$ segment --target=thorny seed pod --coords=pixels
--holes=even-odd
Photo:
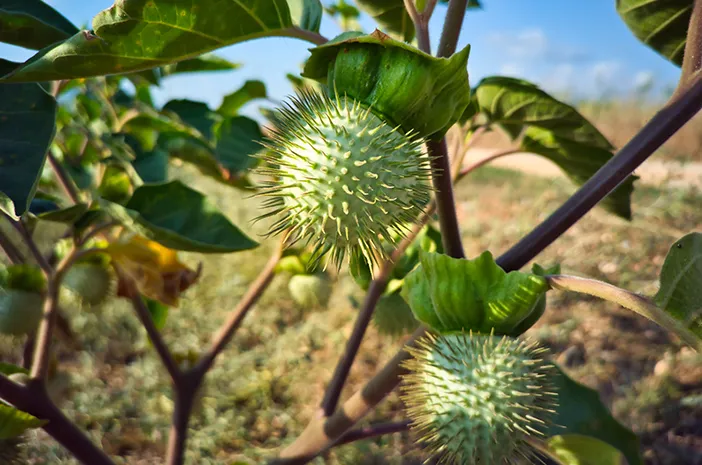
[[[408,350],[414,357],[403,364],[410,372],[404,377],[403,398],[414,430],[429,452],[437,457],[440,463],[487,465],[503,465],[520,463],[534,455],[526,439],[544,435],[555,412],[557,398],[553,384],[554,366],[542,360],[546,350],[528,342],[507,336],[499,337],[466,333],[455,333],[441,336],[429,335],[420,340],[417,346]]]
[[[97,305],[102,303],[109,297],[114,295],[116,290],[116,279],[109,264],[109,258],[105,255],[101,254],[89,258],[84,262],[78,263],[71,267],[66,274],[63,280],[63,284],[77,294],[81,300],[90,305]]]
[[[340,267],[344,257],[352,253],[360,253],[371,264],[386,256],[382,246],[383,239],[394,241],[393,232],[403,238],[407,232],[407,223],[414,223],[429,199],[431,187],[428,181],[430,174],[429,158],[423,151],[423,140],[389,125],[358,102],[338,94],[334,97],[312,91],[303,91],[276,113],[273,134],[265,144],[268,149],[262,156],[265,162],[257,171],[274,179],[263,184],[259,194],[268,197],[264,205],[270,211],[256,219],[276,217],[269,234],[287,233],[294,241],[301,240],[313,245],[315,261],[329,252],[328,260]]]

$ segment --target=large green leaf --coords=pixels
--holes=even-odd
[[[631,465],[643,465],[638,438],[635,434],[615,420],[602,402],[597,392],[573,380],[555,365],[557,374],[554,381],[554,387],[558,395],[558,401],[557,412],[547,433],[548,437],[574,434],[592,437],[610,445],[620,451]]]
[[[318,32],[320,27],[323,14],[323,8],[320,0],[288,0],[288,6],[293,23],[294,24],[303,29],[311,31]]]
[[[557,164],[573,182],[580,185],[585,182],[606,163],[613,157],[613,146],[595,127],[574,108],[552,97],[532,83],[523,80],[505,77],[495,76],[482,79],[475,90],[474,99],[480,112],[488,117],[489,121],[502,127],[513,140],[522,134],[521,147],[524,151],[543,156]],[[626,219],[631,219],[631,194],[636,176],[631,176],[603,201],[603,206],[612,212]]]
[[[578,185],[582,185],[606,163],[610,160],[613,155],[611,151],[563,136],[559,136],[556,132],[533,126],[526,129],[520,146],[524,151],[540,155],[550,160],[560,167],[571,180]],[[603,207],[621,217],[627,219],[631,219],[631,197],[634,187],[634,182],[639,176],[632,175],[605,198],[602,202]]]
[[[0,41],[31,49],[39,49],[64,40],[77,33],[78,29],[69,21],[50,6],[40,0],[0,0]]]
[[[0,195],[0,210],[4,211],[13,218],[20,216],[27,210],[36,190],[45,161],[47,151],[55,132],[56,101],[37,84],[0,84]]]
[[[166,103],[163,108],[163,112],[173,112],[183,121],[196,129],[208,140],[212,138],[212,127],[217,119],[217,114],[211,111],[206,103],[184,99],[172,100]]]
[[[355,4],[362,10],[370,15],[376,21],[388,32],[394,33],[400,39],[409,42],[414,38],[415,28],[413,23],[405,7],[403,0],[356,0]]]
[[[678,66],[682,65],[687,32],[689,26],[694,0],[616,0],[616,10],[629,28],[637,38],[657,52]]]
[[[172,249],[205,253],[226,253],[251,249],[259,245],[234,226],[203,194],[186,186],[179,181],[157,184],[145,184],[136,189],[131,198],[124,206],[104,200],[99,201],[109,214],[129,229]]]
[[[258,159],[252,156],[262,149],[263,135],[257,122],[244,116],[237,116],[224,120],[216,129],[216,156],[219,163],[224,169],[229,177],[241,176],[249,169],[256,165]]]
[[[367,35],[359,35],[355,32],[343,34],[326,44],[313,48],[302,75],[325,84],[341,95],[348,95],[368,107],[391,123],[424,137],[440,138],[463,114],[470,101],[470,91],[467,68],[467,63],[470,50],[469,46],[448,58],[438,58],[422,52],[409,45],[391,38],[379,31]]]
[[[495,333],[513,336],[520,335],[514,331],[524,319],[537,309],[542,297],[549,288],[544,277],[517,271],[507,273],[497,265],[488,250],[473,260],[457,259],[442,254],[419,251],[420,265],[405,277],[402,294],[417,318],[441,333],[470,330],[488,334],[494,329]]]
[[[46,221],[56,222],[69,224],[73,224],[87,212],[88,208],[87,204],[80,203],[71,206],[56,210],[42,213],[36,215],[38,219]]]
[[[217,110],[218,113],[224,116],[236,116],[241,107],[253,99],[266,98],[267,94],[265,85],[262,81],[256,80],[247,80],[241,88],[234,92],[225,96],[220,106]]]
[[[551,438],[547,441],[548,449],[558,458],[560,465],[621,465],[623,456],[617,449],[606,443],[592,437],[574,434],[567,434],[569,435],[555,436]]]
[[[31,415],[4,404],[0,403],[0,440],[15,437],[20,435],[29,429],[37,428],[47,423],[47,421],[39,419]]]
[[[29,371],[24,368],[8,363],[0,362],[0,374],[7,376],[11,375],[16,373],[29,374]]]
[[[654,299],[657,305],[681,322],[696,335],[702,339],[702,233],[695,232],[682,237],[671,246],[662,268],[660,276],[660,288]]]
[[[161,75],[162,77],[178,74],[197,72],[205,72],[226,71],[238,69],[241,65],[230,61],[214,54],[205,54],[195,58],[185,60],[172,64],[161,67]]]
[[[119,0],[115,5],[97,14],[93,20],[94,31],[81,31],[60,44],[45,48],[5,79],[15,82],[40,81],[126,73],[148,69],[193,58],[221,47],[261,37],[282,36],[300,37],[295,31],[288,4],[285,0],[242,0],[232,1],[210,0]]]

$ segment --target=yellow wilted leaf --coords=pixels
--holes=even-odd
[[[130,235],[126,240],[122,239],[112,243],[105,249],[121,274],[118,284],[117,296],[129,297],[130,283],[124,281],[124,277],[133,281],[139,291],[146,296],[170,306],[177,306],[180,294],[196,282],[201,273],[201,263],[196,270],[190,269],[178,259],[177,252],[158,243],[136,235]]]

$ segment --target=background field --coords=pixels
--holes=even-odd
[[[362,294],[342,269],[329,308],[307,313],[295,307],[287,293],[288,276],[279,275],[207,378],[201,409],[192,426],[187,463],[227,465],[237,460],[258,464],[300,433],[316,407],[352,327],[355,311],[349,297],[362,298]],[[545,317],[528,333],[552,349],[554,358],[574,377],[597,390],[616,416],[642,436],[647,465],[702,465],[702,358],[668,337],[664,331],[636,315],[596,299],[551,292]],[[81,348],[71,348],[64,340],[58,343],[59,370],[52,387],[63,408],[122,464],[160,464],[172,406],[167,379],[127,302],[114,302],[101,308],[82,308],[65,302]],[[649,295],[656,292],[658,274],[670,244],[685,233],[702,229],[702,191],[698,182],[638,186],[633,199],[634,220],[629,224],[596,208],[536,259],[542,266],[560,262],[564,273],[589,276]],[[463,180],[457,190],[458,213],[467,254],[470,258],[487,249],[498,256],[558,206],[575,190],[565,179],[537,177],[502,168],[485,167]],[[183,255],[188,263],[205,262],[201,283],[188,291],[179,309],[172,310],[163,334],[174,350],[195,350],[204,345],[266,261],[271,243],[251,252],[219,256]],[[385,464],[418,463],[410,435],[397,434],[340,448],[325,460],[331,464]],[[635,102],[585,103],[581,107],[616,145],[622,145],[653,112]],[[263,230],[250,224],[258,203],[240,192],[207,181],[187,167],[174,168],[171,173],[210,195],[234,222],[254,236]],[[371,327],[352,372],[347,396],[395,353],[402,341],[381,336]],[[655,155],[653,161],[699,163],[702,123],[699,117]],[[30,434],[31,464],[75,463],[41,431]],[[393,393],[366,422],[401,418],[401,402]],[[2,361],[18,362],[22,340],[0,338]],[[41,227],[37,234],[45,248],[63,231],[59,227]],[[490,135],[481,140],[481,147],[503,147],[503,139]]]

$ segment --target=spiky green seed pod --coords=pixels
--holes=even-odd
[[[90,305],[97,305],[103,302],[110,296],[114,294],[116,289],[116,280],[112,273],[111,268],[107,265],[95,263],[79,263],[70,268],[63,279],[63,284],[78,295],[81,300]]]
[[[276,113],[272,134],[265,144],[268,149],[261,157],[264,161],[258,173],[272,176],[272,180],[263,184],[260,194],[268,197],[264,205],[270,211],[258,218],[275,217],[270,234],[287,232],[291,238],[313,245],[313,255],[318,258],[329,253],[328,260],[340,267],[344,257],[354,251],[359,252],[372,264],[386,255],[381,240],[395,241],[394,232],[400,237],[406,236],[407,223],[413,224],[429,200],[431,187],[428,181],[430,174],[429,158],[423,151],[423,140],[391,126],[359,103],[344,96],[331,97],[310,90],[299,94]]]
[[[288,284],[288,288],[292,298],[297,305],[305,309],[313,309],[326,307],[331,295],[333,288],[331,281],[326,273],[316,273],[314,274],[302,274],[294,275],[290,280]]]
[[[441,336],[430,335],[420,340],[416,347],[408,349],[413,358],[404,363],[409,372],[404,378],[403,397],[414,430],[428,451],[439,458],[440,463],[487,465],[502,465],[518,463],[533,454],[526,439],[543,435],[553,417],[557,400],[552,381],[556,373],[552,365],[543,360],[546,350],[532,343],[506,336],[500,337],[466,333],[454,333]]]
[[[0,464],[7,465],[24,465],[28,463],[26,455],[26,441],[22,436],[0,439]]]

